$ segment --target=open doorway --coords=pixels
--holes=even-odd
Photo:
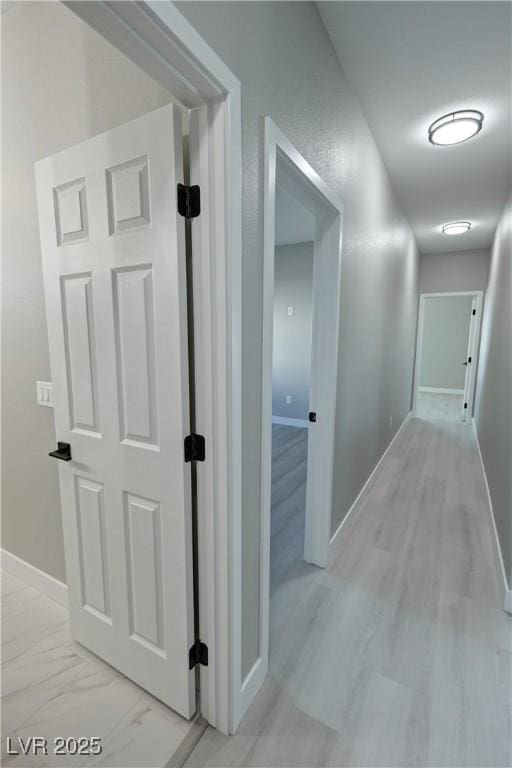
[[[262,444],[261,491],[260,589],[260,657],[251,674],[250,684],[253,691],[261,684],[268,670],[271,590],[277,591],[296,562],[304,561],[324,568],[328,561],[331,517],[335,413],[338,364],[338,342],[341,266],[342,204],[268,116],[265,123],[264,273],[263,319]]]
[[[311,359],[313,278],[315,216],[300,204],[286,189],[277,185],[275,201],[275,237],[272,383],[272,470],[270,560],[270,593],[287,578],[297,560],[304,557],[305,516],[306,500]]]
[[[471,422],[473,410],[474,390],[478,357],[482,292],[460,292],[458,293],[422,294],[420,298],[413,409],[416,415],[427,420],[439,420],[454,423]]]

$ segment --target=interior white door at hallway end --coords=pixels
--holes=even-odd
[[[194,638],[190,466],[184,463],[183,441],[189,429],[187,324],[184,221],[177,213],[177,186],[183,179],[181,111],[171,104],[36,163],[36,178],[51,364],[55,395],[55,425],[58,442],[69,444],[70,461],[58,461],[72,636],[185,717],[195,712],[194,671],[189,669],[188,654]]]

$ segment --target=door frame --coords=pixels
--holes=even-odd
[[[275,243],[275,192],[277,180],[316,216],[313,271],[313,294],[310,408],[320,413],[317,422],[310,425],[308,441],[308,477],[306,497],[305,560],[322,567],[327,566],[331,533],[332,490],[335,418],[338,360],[343,218],[343,202],[325,183],[272,119],[268,115],[264,120],[264,231],[262,417],[260,556],[260,655],[246,681],[245,698],[249,702],[268,671],[271,485],[273,319]]]
[[[415,360],[413,383],[413,393],[412,412],[416,416],[417,397],[422,351],[425,305],[425,301],[430,298],[471,296],[476,298],[475,331],[473,335],[471,354],[472,360],[470,372],[470,384],[466,423],[470,424],[473,419],[475,389],[480,343],[480,334],[483,303],[483,290],[477,291],[451,291],[428,293],[421,293],[418,310],[418,317]]]
[[[242,715],[241,694],[241,472],[239,457],[241,453],[241,83],[170,1],[126,3],[82,0],[65,0],[65,5],[161,85],[186,108],[199,110],[199,125],[206,145],[194,169],[196,183],[201,183],[202,215],[194,225],[192,234],[197,251],[194,272],[194,311],[197,429],[206,439],[206,461],[198,466],[197,479],[198,508],[202,517],[198,527],[200,616],[201,640],[209,646],[209,665],[200,667],[201,713],[210,724],[226,734],[235,732]]]

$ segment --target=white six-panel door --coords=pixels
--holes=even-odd
[[[57,440],[71,444],[72,461],[58,461],[72,630],[73,637],[187,718],[195,711],[194,675],[188,664],[188,651],[193,642],[193,608],[190,465],[184,463],[183,440],[189,429],[184,221],[177,213],[177,183],[182,181],[182,114],[171,104],[35,164],[51,363],[55,395],[55,423]]]

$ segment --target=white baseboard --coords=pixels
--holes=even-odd
[[[464,389],[446,388],[429,387],[425,387],[419,386],[417,391],[421,392],[437,394],[443,394],[464,395]]]
[[[27,584],[37,589],[47,596],[63,606],[68,607],[68,590],[66,585],[62,582],[2,548],[1,551],[1,567]]]
[[[492,501],[487,475],[479,442],[476,422],[473,420],[472,424],[477,446],[484,477],[488,501],[489,515],[492,528],[494,532],[495,548],[500,566],[503,581],[504,593],[504,610],[508,613],[512,613],[512,591],[509,586],[504,564],[503,556],[497,530]]]
[[[272,423],[295,427],[305,428],[309,428],[309,421],[304,419],[300,419],[287,417],[276,416],[272,416]]]
[[[357,506],[361,498],[372,482],[379,470],[385,458],[399,435],[404,429],[409,420],[413,414],[411,410],[406,416],[391,440],[358,494],[348,511],[330,540],[329,548],[331,554],[337,538],[346,522],[353,511]]]
[[[239,702],[240,707],[238,712],[234,713],[231,733],[234,734],[238,726],[248,709],[254,698],[264,681],[268,670],[263,666],[261,655],[254,664],[242,684]]]

